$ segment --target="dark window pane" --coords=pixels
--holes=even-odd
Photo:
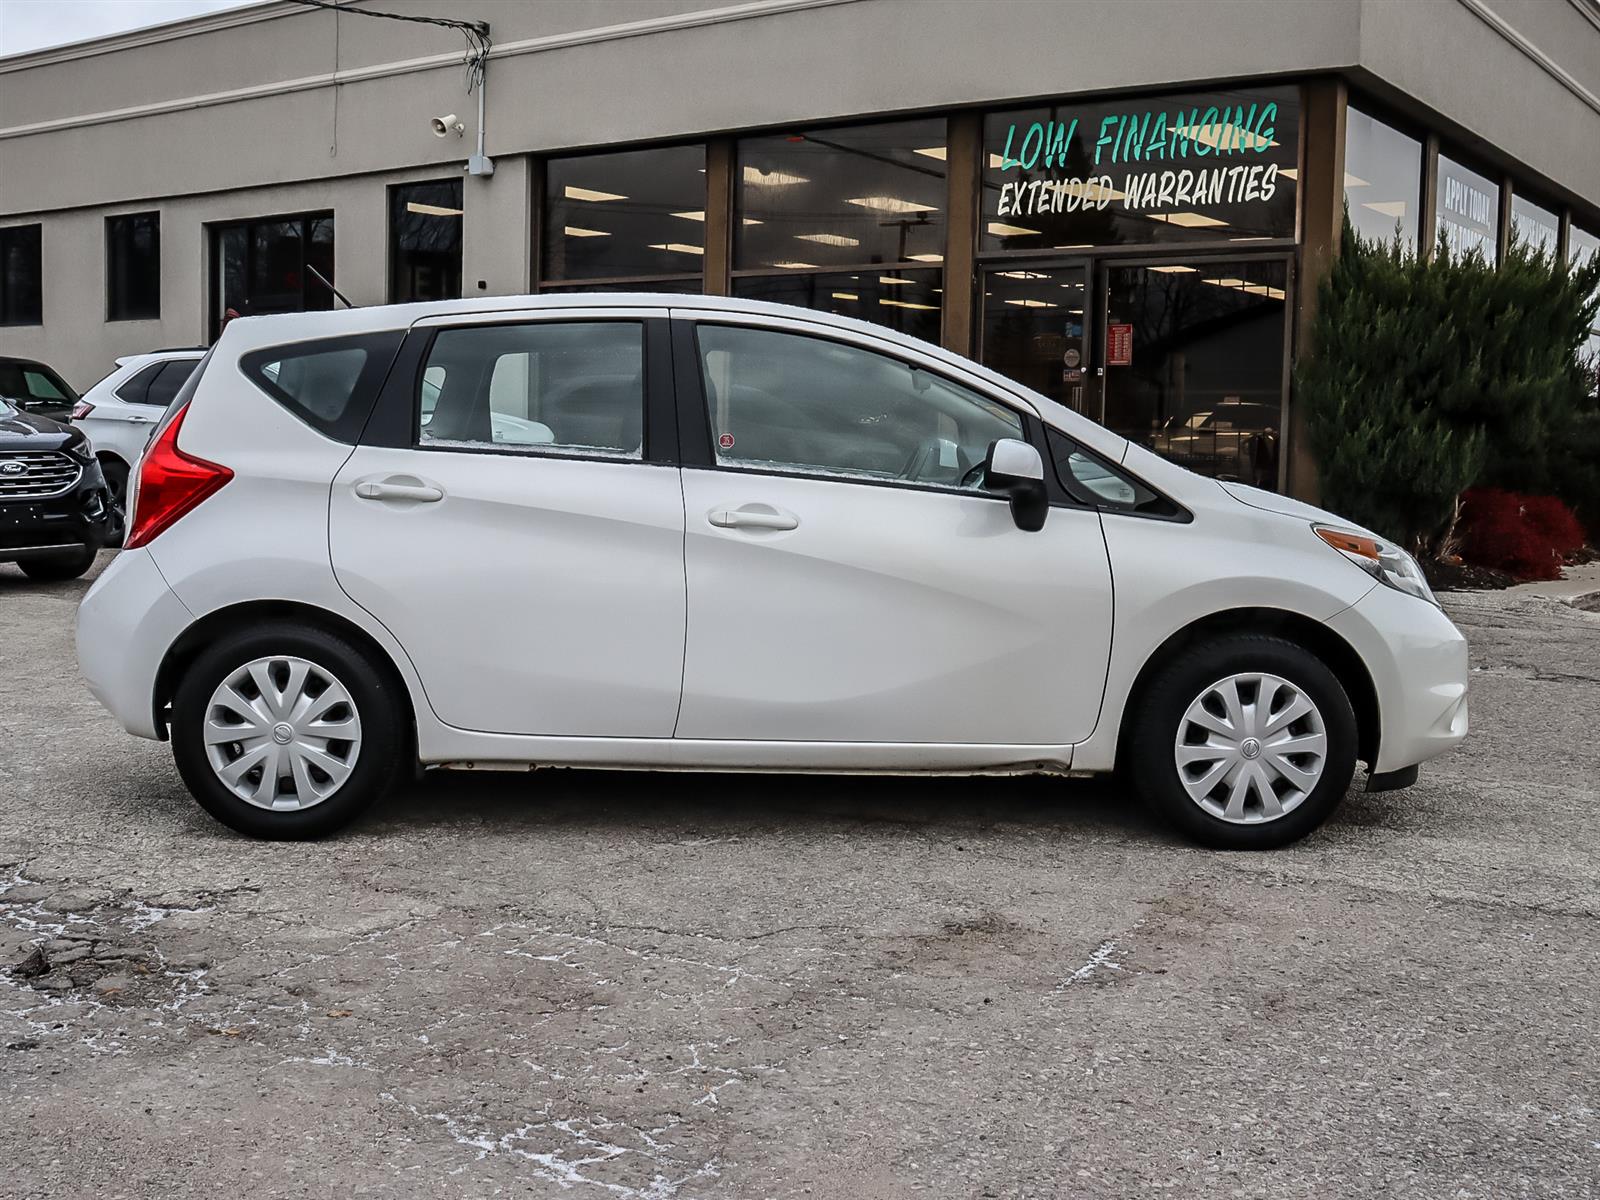
[[[1271,488],[1276,487],[1283,393],[1286,267],[1282,261],[1230,262],[1198,261],[1175,270],[1156,267],[1114,267],[1108,270],[1107,322],[1132,325],[1131,363],[1105,367],[1103,421],[1110,428],[1200,473]]]
[[[705,154],[703,146],[684,146],[554,159],[547,162],[542,277],[554,281],[697,273],[702,270],[706,198]]]
[[[42,292],[41,225],[36,224],[0,228],[0,325],[38,324],[42,322]]]
[[[403,330],[382,333],[323,339],[265,348],[245,354],[239,363],[244,375],[303,422],[339,441],[354,443],[369,416],[378,391],[403,338]],[[193,373],[176,394],[179,398],[188,393]]]
[[[1294,237],[1299,103],[1296,88],[1233,90],[1092,103],[1073,102],[989,115],[985,123],[982,248],[990,251],[1061,248],[1182,241],[1220,241]]]
[[[1499,220],[1499,186],[1492,180],[1441,154],[1438,158],[1437,201],[1436,215],[1439,241],[1457,255],[1477,250],[1491,263],[1497,259]]]
[[[742,269],[821,267],[871,263],[942,262],[945,245],[945,179],[946,121],[935,119],[746,138],[739,143],[736,193],[735,268]]]
[[[1078,412],[1085,412],[1091,371],[1085,321],[1087,270],[1081,263],[1061,266],[1018,265],[994,266],[984,274],[982,358],[987,365]],[[1098,416],[1098,408],[1086,415]]]
[[[1351,107],[1347,113],[1344,195],[1353,227],[1366,240],[1387,244],[1394,240],[1397,229],[1403,245],[1414,253],[1418,242],[1423,153],[1423,143]]]
[[[460,298],[461,294],[463,205],[463,182],[459,179],[397,186],[390,189],[390,301],[394,303]]]
[[[700,324],[698,339],[716,459],[724,467],[789,470],[951,488],[980,486],[977,472],[992,441],[1023,436],[1022,419],[1003,405],[898,359],[823,338],[746,327]]]
[[[940,330],[941,272],[937,270],[900,271],[887,269],[879,271],[845,272],[818,274],[802,273],[768,276],[743,276],[733,279],[733,292],[736,297],[786,304],[859,318],[937,344]]]
[[[158,375],[150,382],[145,402],[154,405],[167,406],[198,365],[198,359],[174,360],[161,365]]]
[[[1514,192],[1512,200],[1512,230],[1516,237],[1524,244],[1538,249],[1554,256],[1559,240],[1559,217],[1552,211]]]
[[[150,212],[116,216],[107,219],[107,320],[154,319],[160,317],[160,213]]]
[[[218,227],[214,235],[215,258],[214,307],[218,330],[233,315],[258,315],[282,312],[331,310],[336,305],[331,286],[334,280],[334,218],[328,214],[273,219]]]
[[[161,372],[165,364],[161,363],[152,363],[137,372],[118,387],[115,393],[118,399],[131,403],[146,403],[150,385]]]
[[[423,375],[418,444],[437,448],[492,447],[637,458],[642,454],[644,389],[643,380],[643,327],[637,322],[558,322],[442,329],[434,339]]]

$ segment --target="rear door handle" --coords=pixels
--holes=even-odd
[[[798,518],[792,514],[776,510],[766,505],[752,506],[735,509],[719,508],[708,513],[709,524],[721,528],[743,528],[785,531],[797,529],[799,523]]]
[[[125,418],[129,423],[136,424],[150,424],[154,423],[154,419],[148,416],[136,415],[130,415]]]
[[[444,498],[444,491],[439,487],[417,481],[387,480],[362,480],[355,485],[355,494],[360,498],[374,500],[402,500],[418,502],[437,502]]]

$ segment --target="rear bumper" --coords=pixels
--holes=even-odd
[[[130,734],[149,739],[161,739],[154,703],[156,675],[169,648],[194,619],[191,613],[167,584],[147,549],[120,552],[91,587],[80,606],[77,621],[77,648],[80,670],[93,694]]]
[[[1457,746],[1468,733],[1468,648],[1466,640],[1439,608],[1385,586],[1377,586],[1357,603],[1326,622],[1355,648],[1369,669],[1377,694],[1380,730],[1378,755],[1370,767],[1375,776],[1395,773],[1433,758]]]
[[[119,520],[114,510],[98,462],[85,467],[77,485],[65,495],[43,500],[8,500],[0,503],[0,563],[74,551],[86,546],[97,550],[116,543],[120,535]]]

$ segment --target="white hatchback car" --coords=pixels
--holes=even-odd
[[[173,349],[117,358],[114,370],[83,394],[72,413],[72,423],[81,427],[90,438],[115,504],[123,507],[132,470],[166,408],[206,352],[202,349]]]
[[[573,295],[459,301],[234,320],[173,402],[139,468],[127,546],[83,600],[77,633],[81,667],[95,693],[133,735],[172,739],[179,770],[200,804],[235,829],[267,837],[317,836],[343,824],[411,768],[544,765],[816,772],[1128,774],[1139,793],[1192,837],[1221,847],[1275,847],[1313,830],[1344,796],[1360,759],[1373,789],[1410,784],[1419,763],[1456,745],[1467,733],[1467,647],[1406,553],[1332,515],[1270,493],[1195,476],[973,362],[870,324],[799,309],[700,296]]]

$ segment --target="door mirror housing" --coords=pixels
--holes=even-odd
[[[1041,456],[1034,446],[1018,439],[1004,438],[992,442],[985,457],[983,482],[985,489],[1009,496],[1013,520],[1021,531],[1034,532],[1042,530],[1048,510],[1048,498],[1044,481],[1044,464]]]

